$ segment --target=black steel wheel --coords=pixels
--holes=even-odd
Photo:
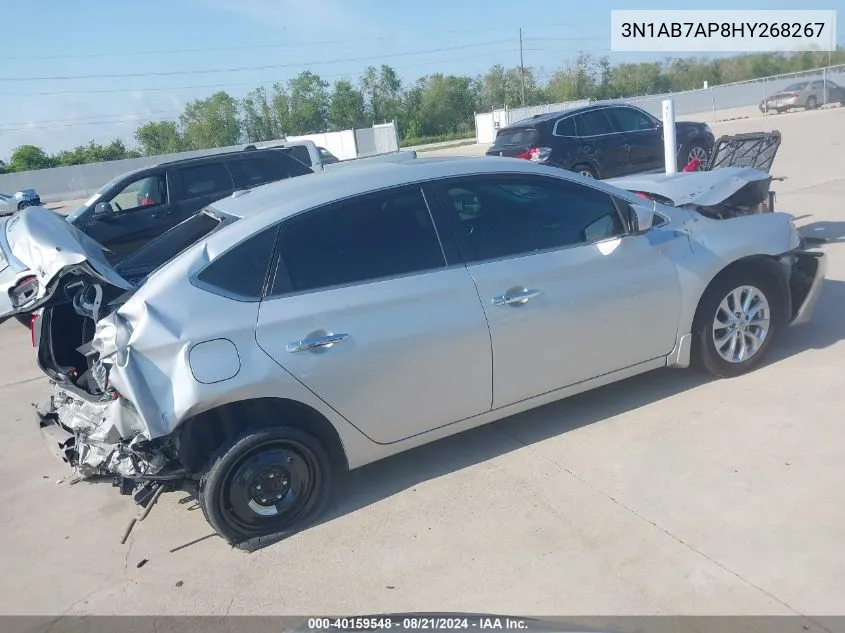
[[[199,500],[206,518],[214,529],[229,542],[236,543],[271,535],[288,535],[300,530],[319,514],[328,496],[331,478],[330,462],[325,451],[317,439],[298,429],[286,427],[271,427],[248,432],[220,449],[200,481]]]

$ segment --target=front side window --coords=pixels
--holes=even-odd
[[[617,129],[624,132],[630,132],[646,130],[651,130],[655,128],[655,123],[649,116],[642,112],[629,108],[613,108],[609,110],[610,116],[616,124]]]
[[[128,184],[108,201],[111,206],[112,212],[116,214],[132,212],[140,209],[159,206],[167,203],[167,186],[164,174],[157,174],[134,180]]]
[[[209,287],[213,292],[247,300],[256,300],[262,297],[265,284],[279,227],[274,225],[240,243],[218,257],[197,275],[197,279],[200,283]]]
[[[183,195],[187,199],[223,192],[233,189],[232,177],[223,162],[213,162],[180,169]]]
[[[441,195],[465,258],[474,262],[530,254],[535,252],[598,241],[623,234],[624,228],[616,207],[608,194],[582,185],[561,180],[526,178],[493,179],[489,178],[477,178],[464,181],[455,181],[441,187]]]
[[[414,188],[363,196],[303,213],[283,222],[279,243],[279,253],[286,275],[276,275],[274,294],[306,291],[369,281],[445,267],[445,260],[427,204],[420,189]]]
[[[822,80],[812,81],[811,88],[813,90],[822,90],[824,87],[824,83]]]
[[[613,133],[616,131],[604,110],[592,110],[577,116],[576,120],[576,124],[579,136],[593,136]]]

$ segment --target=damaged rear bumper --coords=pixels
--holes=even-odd
[[[36,422],[50,452],[73,469],[83,478],[110,475],[139,482],[177,479],[183,475],[181,469],[173,468],[174,460],[168,449],[167,438],[151,443],[143,434],[137,433],[129,437],[122,437],[116,425],[121,415],[122,403],[118,400],[89,401],[57,387],[53,394],[36,407]]]

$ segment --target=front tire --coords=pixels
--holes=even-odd
[[[769,275],[753,269],[745,268],[728,272],[715,279],[702,298],[695,319],[693,337],[693,356],[696,366],[719,378],[734,377],[751,371],[761,363],[781,327],[784,317],[777,286]]]
[[[316,438],[296,428],[284,427],[271,427],[247,432],[221,448],[212,459],[209,467],[202,477],[199,486],[199,502],[207,521],[224,538],[231,543],[254,542],[268,536],[283,538],[304,528],[320,513],[328,499],[331,481],[331,467],[327,453]]]

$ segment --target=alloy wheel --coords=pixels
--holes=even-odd
[[[771,323],[771,310],[764,293],[754,286],[746,285],[734,289],[723,298],[714,317],[712,330],[712,340],[719,357],[733,364],[746,362],[757,354],[769,334]]]

